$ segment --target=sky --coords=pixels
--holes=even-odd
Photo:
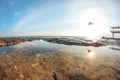
[[[120,10],[120,0],[0,0],[0,36],[4,37],[5,36],[45,36],[79,36],[96,37],[101,36],[105,34],[110,34],[110,29],[108,29],[112,26],[119,26],[120,24],[120,14],[119,16]],[[88,26],[89,22],[91,22],[94,24],[89,25]]]

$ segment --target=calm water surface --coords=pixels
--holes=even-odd
[[[53,53],[65,52],[69,54],[73,54],[72,55],[77,57],[85,55],[87,56],[87,48],[92,49],[90,50],[95,52],[95,53],[94,57],[98,58],[99,57],[105,57],[118,59],[117,58],[119,59],[120,57],[119,58],[120,54],[120,51],[118,50],[113,50],[106,46],[100,47],[83,46],[68,45],[53,43],[48,42],[41,40],[38,41],[37,39],[37,41],[27,42],[22,43],[12,46],[0,48],[0,52],[1,54],[8,53],[8,54],[11,53],[17,52],[19,51],[29,53],[27,54],[34,53],[32,54],[37,53],[47,53],[47,52],[52,54]]]
[[[107,46],[99,47],[83,46],[79,46],[71,45],[73,46],[67,45],[52,43],[51,43],[41,40],[40,41],[36,40],[38,41],[26,42],[22,43],[12,46],[1,48],[0,49],[0,54],[3,55],[5,54],[24,53],[28,55],[44,54],[55,55],[53,54],[58,54],[59,56],[57,58],[61,57],[61,54],[70,55],[64,58],[60,58],[59,61],[57,61],[55,65],[59,65],[61,64],[57,64],[61,62],[62,62],[61,71],[57,71],[60,76],[64,74],[63,73],[66,75],[68,74],[70,75],[69,72],[70,71],[75,74],[73,77],[77,77],[75,76],[78,74],[76,73],[84,75],[83,78],[86,76],[85,80],[98,80],[102,78],[102,79],[109,80],[119,80],[120,78],[120,51],[116,50],[109,49]],[[64,64],[64,66],[68,66],[72,68],[66,69],[69,71],[65,72],[60,72],[63,71],[64,67],[62,67]],[[89,53],[87,51],[88,47],[92,52],[93,50],[94,54],[93,56],[89,56]],[[65,76],[66,80],[70,80],[71,76],[68,76],[67,77]],[[65,63],[63,64],[62,59],[63,61],[63,59],[67,62]],[[78,80],[77,78],[75,79],[75,78],[72,80]],[[56,66],[58,67],[60,66]],[[59,68],[55,68],[57,69]],[[73,70],[74,69],[76,70]],[[61,78],[62,80],[62,77]]]

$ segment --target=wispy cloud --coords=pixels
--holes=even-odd
[[[87,23],[84,25],[84,18],[86,18],[87,17],[82,18],[81,16],[83,16],[82,13],[83,12],[86,10],[95,8],[101,11],[102,14],[103,12],[105,22],[105,26],[102,22],[99,26],[97,25],[96,29],[101,29],[102,32],[102,29],[105,33],[109,33],[107,32],[109,31],[107,26],[118,24],[118,22],[111,20],[108,19],[109,15],[108,16],[108,17],[106,16],[108,13],[116,11],[116,7],[113,7],[111,2],[110,2],[107,0],[102,0],[98,2],[94,0],[91,1],[87,0],[76,0],[73,2],[72,0],[68,2],[67,0],[64,2],[65,1],[54,2],[56,1],[51,2],[47,2],[41,5],[39,4],[41,3],[36,3],[36,5],[32,5],[29,7],[23,12],[24,14],[14,25],[14,29],[15,33],[27,35],[46,35],[52,35],[56,34],[61,35],[61,34],[68,35],[84,35],[88,33],[85,33],[86,29],[88,30],[87,27],[83,27],[88,25],[87,24]],[[104,6],[100,5],[95,5],[100,3],[104,3]],[[57,28],[65,25],[66,27],[64,28],[63,26],[63,29]],[[19,12],[15,14],[18,15],[19,15]],[[64,12],[66,11],[67,13],[65,14]],[[100,16],[98,15],[98,17],[102,17]],[[100,19],[102,18],[98,18],[96,19]],[[88,7],[91,6],[92,4],[92,7]],[[111,8],[108,10],[106,9]],[[101,32],[97,33],[100,34]],[[62,15],[63,12],[64,14]],[[82,5],[83,4],[85,5]],[[67,27],[68,26],[70,27]]]
[[[20,11],[16,11],[14,14],[15,17],[17,17],[23,13]]]
[[[15,5],[15,0],[10,0],[10,5],[13,6]]]
[[[58,10],[65,7],[58,7],[62,5],[62,3],[53,4],[47,3],[45,4],[43,5],[45,6],[40,6],[34,7],[34,6],[27,9],[26,9],[25,13],[26,12],[23,16],[24,17],[21,17],[19,21],[16,23],[15,24],[14,30],[15,32],[19,32],[21,29],[21,31],[25,29],[24,28],[28,29],[29,30],[34,28],[38,28],[38,26],[40,30],[40,27],[46,27],[46,29],[48,25],[52,25],[50,26],[63,23],[67,22],[65,20],[61,21],[63,20],[59,20],[57,21],[52,19],[52,17],[51,16],[56,17],[52,15],[56,14],[55,13],[54,14],[55,10],[60,11]],[[50,18],[48,17],[51,17],[51,19],[49,20],[47,20],[48,19]],[[59,16],[59,14],[55,15],[58,16]],[[45,22],[45,18],[46,20]]]

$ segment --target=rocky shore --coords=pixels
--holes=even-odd
[[[56,38],[53,38],[49,39],[42,39],[48,42],[56,43],[61,44],[70,45],[74,45],[87,46],[96,46],[94,47],[104,46],[105,44],[101,42],[95,41],[97,42],[95,42],[91,40],[78,40],[65,38],[60,38],[62,39]]]
[[[56,54],[42,53],[37,53],[34,55],[25,55],[27,54],[16,52],[18,53],[15,53],[3,55],[0,56],[0,80],[119,80],[120,78],[120,69],[116,67],[120,67],[119,64],[112,65],[110,61],[108,59],[106,63],[105,61],[101,59],[102,60],[96,60],[92,62],[89,61],[89,59],[85,59],[84,57],[77,58],[72,56],[65,53]]]
[[[72,45],[85,46],[92,46],[97,47],[111,45],[115,45],[120,46],[120,40],[105,39],[102,38],[96,41],[91,40],[87,39],[81,39],[77,38],[79,39],[71,38],[51,38],[53,37],[49,38],[44,37],[46,38],[41,37],[43,38],[39,37],[32,38],[28,37],[30,38],[26,37],[22,38],[24,37],[15,37],[13,38],[0,38],[0,47],[2,47],[14,45],[24,42],[28,41],[31,42],[29,41],[39,40],[43,40],[51,43],[55,43],[68,45]]]
[[[27,41],[41,40],[47,41],[48,42],[61,44],[70,45],[75,45],[88,46],[94,46],[97,47],[106,45],[102,42],[98,41],[95,42],[91,40],[83,39],[79,39],[75,40],[77,39],[63,38],[27,38],[16,37],[12,38],[0,38],[0,47],[2,47],[9,46],[21,43]]]
[[[27,41],[30,41],[28,42],[33,41],[38,39],[34,38],[22,38],[17,37],[13,38],[0,38],[0,47],[2,47],[14,45]]]
[[[1,48],[0,55],[0,80],[120,80],[120,60],[119,55],[120,55],[118,51],[112,51],[111,53],[111,50],[104,48],[106,49],[105,51],[101,48],[94,47],[93,50],[96,54],[92,57],[88,56],[87,47],[75,46],[65,46],[68,45],[81,45],[80,42],[85,41],[90,43],[91,42],[93,41],[89,40],[77,39],[65,38],[11,38],[13,39],[8,38],[11,40],[20,40],[19,44],[20,43],[24,41],[25,43],[13,46]],[[109,44],[107,41],[102,40],[98,41],[102,43]],[[60,45],[52,44],[51,43],[66,44],[67,45]],[[25,41],[33,41],[31,42],[25,42]],[[40,44],[39,42],[43,43],[44,41],[44,44]],[[39,41],[34,41],[34,40],[38,40]],[[50,43],[47,42],[52,42]]]

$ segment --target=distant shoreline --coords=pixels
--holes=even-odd
[[[55,37],[53,36],[54,37],[50,36],[44,36],[46,37],[42,36],[40,37],[34,36],[36,37],[14,37],[0,38],[0,47],[4,47],[18,44],[24,42],[28,41],[31,42],[29,41],[39,40],[43,40],[48,42],[61,44],[70,45],[74,45],[89,46],[96,46],[94,47],[104,46],[104,44],[100,42],[96,41],[97,42],[93,42],[92,40],[85,39],[85,37],[81,38],[83,37],[74,37],[70,36],[66,37],[68,36],[64,37],[60,36]]]

